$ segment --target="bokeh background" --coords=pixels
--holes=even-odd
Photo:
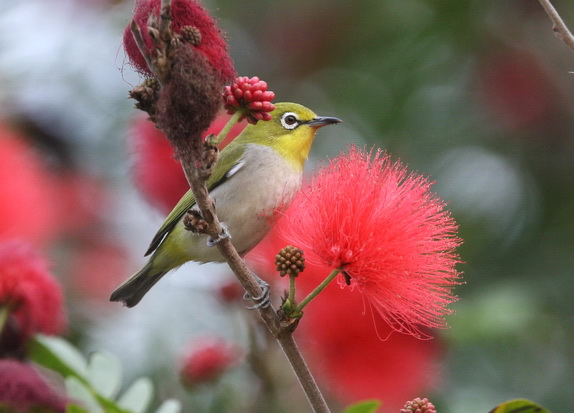
[[[332,310],[353,307],[335,299],[309,309],[309,326],[297,334],[334,408],[364,397],[383,397],[382,412],[397,412],[403,402],[418,396],[429,396],[441,412],[485,412],[506,399],[525,396],[557,412],[570,405],[574,374],[574,143],[573,136],[574,54],[553,36],[549,20],[536,0],[461,0],[446,2],[430,0],[275,0],[205,0],[206,7],[217,17],[228,38],[238,74],[264,78],[280,101],[296,101],[312,108],[316,113],[344,118],[340,127],[321,130],[312,151],[309,173],[322,161],[345,150],[348,143],[385,148],[413,169],[430,176],[460,225],[464,279],[448,330],[435,332],[435,340],[423,342],[401,336],[381,342],[368,313]],[[187,265],[158,284],[139,306],[129,310],[106,300],[112,290],[144,262],[142,255],[165,213],[165,197],[177,198],[178,185],[159,195],[142,176],[161,176],[163,163],[153,157],[162,149],[148,149],[137,132],[142,120],[127,95],[140,80],[126,62],[120,40],[130,18],[133,0],[1,0],[0,11],[0,240],[24,238],[49,258],[65,291],[70,327],[67,336],[86,353],[100,348],[115,354],[124,365],[126,383],[140,375],[150,375],[158,385],[157,398],[176,397],[183,401],[185,412],[308,411],[305,402],[286,364],[241,302],[221,298],[221,288],[234,280],[225,265]],[[192,342],[218,336],[241,349],[242,359],[221,379],[185,391],[178,378],[183,355]],[[556,0],[561,16],[574,27],[574,4]],[[273,255],[278,241],[271,240],[259,250]],[[268,369],[253,368],[263,359]]]

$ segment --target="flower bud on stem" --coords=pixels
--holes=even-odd
[[[304,307],[322,291],[326,288],[326,287],[337,275],[343,271],[342,266],[333,270],[324,281],[320,284],[304,299],[301,302],[294,311],[295,314],[301,313]]]
[[[242,111],[238,110],[232,116],[216,137],[211,140],[211,143],[216,146],[220,144],[227,136],[233,127],[245,116]]]
[[[10,315],[11,310],[9,306],[7,305],[4,305],[0,306],[0,337],[1,337],[5,326],[8,319]]]

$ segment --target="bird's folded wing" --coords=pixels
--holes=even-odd
[[[211,191],[222,184],[231,176],[236,172],[241,165],[244,148],[243,145],[235,145],[232,143],[222,151],[215,169],[206,183],[208,190]],[[167,235],[181,219],[185,213],[195,205],[195,198],[190,188],[186,193],[179,201],[167,217],[162,225],[156,233],[150,244],[145,254],[147,256],[157,249]]]

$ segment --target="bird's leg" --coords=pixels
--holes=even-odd
[[[215,238],[211,237],[212,236],[208,237],[207,241],[207,245],[208,247],[212,247],[218,244],[221,240],[226,239],[232,239],[231,234],[230,234],[226,224],[224,222],[220,222],[220,225],[222,229],[221,233]]]
[[[261,296],[253,297],[247,292],[245,292],[243,298],[245,300],[250,300],[256,303],[252,306],[248,306],[247,308],[250,309],[267,308],[271,303],[271,299],[270,288],[269,284],[252,272],[251,274],[255,279],[261,288],[262,290]]]

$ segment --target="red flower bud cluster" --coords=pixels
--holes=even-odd
[[[403,409],[401,409],[400,413],[436,413],[435,406],[426,398],[421,399],[416,397],[415,399],[406,403]]]
[[[235,82],[230,86],[225,86],[223,96],[225,107],[228,114],[232,114],[239,110],[243,111],[249,123],[254,124],[260,120],[267,121],[271,120],[271,113],[274,109],[274,105],[270,102],[275,98],[274,92],[267,90],[267,82],[260,80],[257,76],[250,78],[244,76],[236,78]]]

